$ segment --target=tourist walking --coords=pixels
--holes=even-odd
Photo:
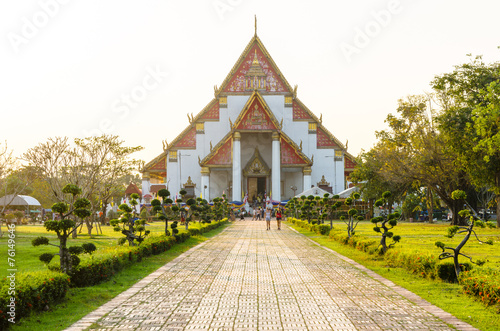
[[[260,207],[258,207],[256,213],[256,220],[259,221],[261,220],[261,212]]]
[[[281,225],[282,213],[281,208],[278,208],[276,212],[277,227],[279,231],[280,229],[281,231]]]
[[[270,230],[271,213],[271,212],[270,208],[267,208],[265,212],[265,217],[267,229],[265,230]]]
[[[252,213],[253,215],[252,214],[253,218],[252,216],[252,221],[255,221],[257,217],[257,212],[256,208],[254,208]]]

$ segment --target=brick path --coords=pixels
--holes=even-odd
[[[125,292],[73,325],[67,330],[82,330],[94,323],[94,328],[101,330],[311,330],[451,330],[455,327],[461,330],[475,330],[474,328],[350,260],[334,252],[319,246],[286,226],[278,232],[273,221],[271,231],[265,231],[265,222],[237,222],[219,235],[190,250],[150,275]]]

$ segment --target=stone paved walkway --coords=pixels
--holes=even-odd
[[[147,277],[130,289],[73,325],[67,330],[82,330],[94,323],[93,328],[101,330],[369,330],[452,330],[456,327],[461,330],[476,330],[469,325],[456,318],[350,260],[318,245],[286,226],[279,232],[273,222],[271,231],[265,231],[265,222],[238,221],[219,235],[190,250]]]

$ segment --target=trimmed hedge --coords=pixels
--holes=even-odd
[[[23,317],[28,315],[32,311],[43,311],[45,307],[53,304],[64,298],[69,287],[70,280],[68,275],[62,273],[50,271],[37,271],[39,272],[21,273],[17,273],[15,279],[12,283],[15,293],[12,293],[11,282],[11,278],[5,278],[0,281],[0,329],[5,329],[12,323],[7,320],[13,317],[16,323]],[[15,307],[12,307],[11,301],[11,297],[15,298]],[[12,316],[13,312],[16,315]]]
[[[383,256],[388,265],[392,267],[400,267],[414,274],[425,278],[434,279],[440,279],[447,282],[457,282],[454,266],[453,262],[448,262],[440,261],[437,256],[426,252],[421,252],[417,250],[411,251],[403,251],[399,249],[390,249]],[[462,272],[460,276],[460,283],[464,292],[469,295],[478,297],[481,301],[487,305],[495,304],[500,306],[500,270],[480,268],[473,270],[473,265],[468,262],[462,264]],[[357,235],[348,238],[346,233],[334,227],[328,234],[329,238],[345,245],[348,245],[361,251],[371,254],[375,254],[379,252],[379,242],[375,240],[370,239]],[[312,225],[305,221],[292,218],[287,220],[299,227],[318,233],[316,225]]]

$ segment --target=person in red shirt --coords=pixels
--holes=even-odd
[[[276,217],[278,230],[281,230],[281,225],[282,213],[281,208],[278,208],[276,212]]]

